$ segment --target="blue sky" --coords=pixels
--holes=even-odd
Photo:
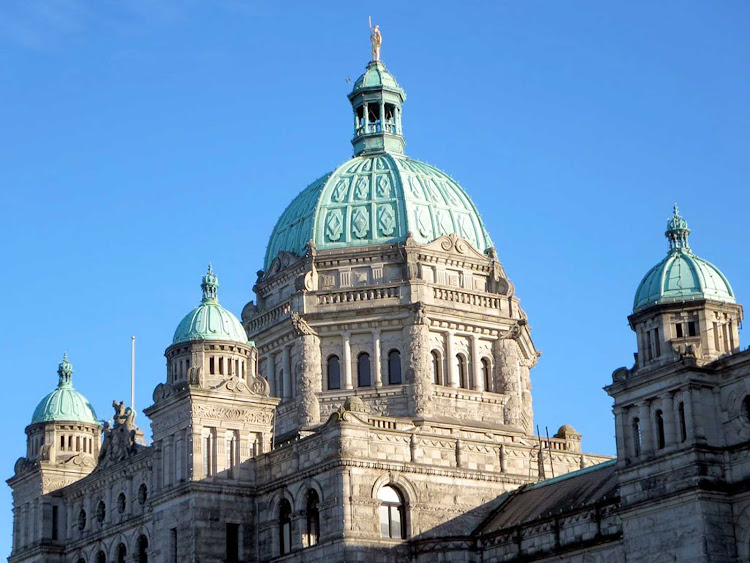
[[[38,401],[56,385],[56,367],[66,349],[75,368],[74,382],[103,417],[109,417],[111,400],[129,397],[130,334],[138,337],[137,409],[149,404],[153,387],[165,377],[163,353],[180,318],[198,303],[200,277],[210,259],[221,281],[220,301],[238,314],[249,299],[273,224],[295,193],[351,156],[351,112],[345,95],[369,59],[367,8],[350,3],[286,3],[145,1],[6,0],[0,4],[0,180],[5,272],[0,282],[9,318],[0,324],[7,397],[0,419],[5,432],[5,478],[25,448],[24,430]],[[724,270],[741,302],[750,294],[750,268],[745,253],[749,192],[750,6],[745,2],[383,2],[371,13],[383,32],[383,60],[408,94],[403,117],[408,154],[440,167],[457,179],[474,199],[527,313],[542,358],[532,374],[536,423],[553,431],[567,422],[583,433],[586,451],[614,454],[611,401],[602,390],[616,367],[631,364],[636,342],[626,321],[640,277],[666,253],[665,222],[676,200],[693,230],[692,249]],[[0,555],[10,553],[10,490],[0,487]]]

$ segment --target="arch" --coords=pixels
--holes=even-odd
[[[279,504],[277,514],[278,536],[279,540],[278,545],[280,555],[285,555],[291,553],[292,537],[292,506],[287,498],[282,498]]]
[[[96,563],[107,563],[107,558],[105,553],[103,550],[99,550],[97,554],[95,559]]]
[[[432,350],[431,353],[432,371],[432,375],[433,383],[437,385],[444,385],[443,371],[442,366],[442,356],[438,350]]]
[[[86,563],[86,561],[85,557],[81,556],[80,556],[75,559],[76,563]]]
[[[143,532],[138,537],[136,541],[136,551],[135,549],[136,561],[139,563],[148,563],[148,554],[149,542],[147,537]]]
[[[398,349],[391,349],[388,354],[388,381],[389,385],[399,385],[403,383],[402,377],[401,354]]]
[[[371,497],[374,501],[378,499],[377,493],[382,486],[389,484],[397,486],[401,491],[408,506],[419,501],[415,486],[405,477],[402,474],[391,472],[382,475],[376,479],[371,490]]]
[[[118,563],[126,563],[127,559],[127,549],[126,545],[121,541],[117,547],[114,560]]]
[[[654,420],[656,429],[657,447],[659,449],[664,449],[666,444],[663,411],[659,409],[655,412],[654,416]]]
[[[739,561],[746,561],[750,560],[750,505],[746,505],[740,512],[734,522],[737,555]]]
[[[332,390],[341,388],[341,380],[340,361],[338,355],[332,354],[327,359],[327,366],[326,370],[327,378],[327,389]]]
[[[634,456],[638,456],[641,454],[642,442],[640,420],[638,417],[633,418],[631,423],[632,427],[632,450]]]
[[[468,370],[467,359],[465,355],[461,353],[456,354],[457,368],[458,386],[461,388],[469,388],[469,375]]]
[[[361,352],[357,358],[358,387],[369,387],[372,385],[371,368],[370,355],[366,352]]]
[[[318,544],[320,536],[320,497],[315,489],[311,488],[307,490],[306,497],[305,519],[306,521],[306,545],[310,547]]]
[[[406,530],[406,504],[403,495],[398,487],[389,483],[382,486],[378,491],[379,513],[381,537],[391,539],[406,539],[407,535]]]
[[[493,375],[492,364],[489,358],[483,356],[480,361],[481,363],[481,370],[483,379],[484,389],[486,391],[494,392],[495,388]]]
[[[299,512],[304,511],[306,507],[306,498],[307,492],[311,489],[316,491],[322,504],[325,498],[322,487],[318,481],[314,477],[310,477],[303,482],[296,493],[296,496],[293,500],[291,494],[288,495],[289,500],[293,502],[293,507]]]

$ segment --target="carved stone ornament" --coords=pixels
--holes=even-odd
[[[107,421],[103,427],[104,439],[99,455],[98,464],[95,471],[118,464],[138,452],[140,448],[136,441],[137,428],[134,422],[135,412],[129,407],[125,407],[123,402],[113,401],[112,405],[115,411],[112,428]]]
[[[192,411],[194,417],[199,418],[205,418],[217,420],[234,420],[249,423],[266,425],[271,423],[272,417],[271,412],[253,410],[234,407],[213,406],[205,405],[194,405]]]
[[[313,328],[297,313],[291,313],[290,319],[295,330],[299,335],[304,335],[317,336],[317,334]]]
[[[425,325],[427,321],[427,314],[425,305],[421,302],[417,302],[414,307],[414,325]]]
[[[70,458],[64,462],[64,465],[70,465],[80,467],[94,467],[95,463],[93,459],[90,455],[79,452],[79,453]]]
[[[20,457],[16,462],[14,466],[14,474],[17,475],[39,466],[39,463],[36,461],[32,461],[24,457]]]

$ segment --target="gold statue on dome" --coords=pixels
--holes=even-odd
[[[372,26],[371,16],[369,19],[371,33],[370,34],[370,39],[372,47],[372,61],[380,61],[380,54],[382,41],[382,37],[381,33],[379,29],[379,25]]]

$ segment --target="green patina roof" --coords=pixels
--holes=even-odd
[[[368,65],[365,72],[355,81],[352,93],[348,96],[351,98],[360,91],[370,89],[386,89],[396,91],[405,96],[402,89],[398,84],[394,76],[388,72],[384,64],[380,61],[371,61]]]
[[[717,267],[695,255],[690,248],[688,242],[689,229],[685,220],[680,215],[675,204],[673,216],[668,222],[666,236],[671,244],[668,255],[648,272],[639,285],[635,296],[633,308],[637,312],[651,306],[659,304],[700,299],[710,299],[724,302],[735,303],[735,296],[727,279]]]
[[[219,304],[217,294],[219,285],[217,276],[213,274],[211,265],[209,265],[208,272],[202,279],[201,287],[203,291],[202,303],[182,319],[173,335],[173,344],[181,343],[196,340],[224,340],[244,343],[248,342],[247,335],[241,323],[234,315]]]
[[[476,208],[467,194],[457,182],[435,167],[401,155],[385,153],[379,155],[357,156],[341,165],[334,171],[316,180],[298,195],[282,214],[273,231],[266,250],[265,267],[267,271],[280,250],[302,255],[308,241],[313,240],[318,250],[394,242],[404,242],[410,231],[418,243],[428,243],[443,235],[457,233],[482,252],[493,245]]]
[[[401,116],[401,106],[407,96],[381,61],[371,61],[348,96],[354,110],[355,124],[353,142],[355,157],[313,182],[295,198],[282,214],[275,227],[267,245],[264,268],[268,271],[281,250],[302,256],[310,239],[319,250],[361,246],[384,243],[404,242],[410,232],[417,243],[429,243],[443,235],[457,233],[482,252],[493,246],[476,208],[459,184],[439,169],[403,155],[404,143]]]
[[[58,368],[59,383],[57,388],[41,400],[34,412],[31,424],[56,421],[89,423],[96,424],[98,420],[95,411],[87,399],[73,388],[72,381],[73,368],[65,354],[63,359]]]

